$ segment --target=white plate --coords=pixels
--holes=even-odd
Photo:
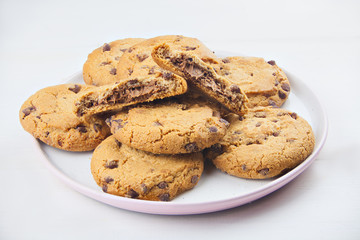
[[[326,115],[318,99],[306,85],[300,80],[288,72],[287,75],[291,84],[291,92],[283,108],[296,112],[310,123],[314,131],[316,139],[315,149],[311,155],[295,169],[280,177],[268,180],[248,180],[235,177],[225,174],[208,164],[198,184],[193,189],[182,194],[170,202],[162,202],[133,199],[111,195],[103,192],[93,179],[90,169],[91,152],[79,153],[67,152],[47,146],[39,141],[35,141],[43,156],[42,160],[53,174],[70,187],[87,196],[102,202],[120,208],[140,212],[158,214],[178,215],[207,213],[231,208],[245,204],[260,198],[280,188],[291,181],[309,167],[319,153],[326,139],[328,124]],[[83,83],[82,74],[78,73],[69,78],[67,82],[79,83]]]

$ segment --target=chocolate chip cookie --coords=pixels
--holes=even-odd
[[[26,100],[22,106],[19,113],[20,122],[25,130],[48,145],[61,149],[69,151],[88,151],[92,150],[103,140],[110,134],[109,128],[101,118],[97,116],[93,116],[88,118],[80,118],[73,112],[74,100],[77,96],[91,87],[85,85],[71,84],[64,84],[62,85],[48,87],[40,90]]]
[[[295,167],[308,157],[313,150],[315,142],[314,135],[311,127],[308,122],[295,113],[284,109],[268,107],[258,107],[249,110],[247,114],[241,117],[232,113],[227,120],[230,122],[230,126],[224,138],[217,144],[206,150],[206,158],[211,159],[216,167],[225,172],[231,175],[243,178],[256,179],[263,179],[277,176]]]
[[[122,56],[119,60],[117,68],[117,76],[119,80],[124,79],[131,77],[148,76],[156,76],[159,74],[163,73],[164,70],[159,67],[153,60],[151,56],[151,52],[154,47],[162,43],[166,43],[176,50],[180,50],[195,54],[201,59],[206,62],[210,62],[217,63],[217,58],[213,52],[197,39],[178,35],[168,35],[164,36],[160,36],[146,40],[130,47]]]
[[[96,49],[91,53],[89,54],[87,59],[83,67],[83,78],[86,84],[98,86],[114,83],[117,81],[117,65],[120,58],[131,46],[145,40],[141,38],[128,38],[114,41],[109,43],[106,43],[102,46]]]
[[[237,114],[242,115],[246,112],[246,104],[248,100],[245,94],[238,85],[230,81],[224,77],[217,74],[211,65],[206,63],[192,53],[184,51],[176,51],[170,48],[169,44],[162,44],[153,48],[152,56],[154,60],[159,66],[183,77],[202,91],[207,95],[216,100],[228,108],[228,109]]]
[[[198,152],[218,142],[225,135],[228,122],[218,116],[215,116],[213,109],[207,106],[200,106],[196,104],[182,104],[170,102],[162,102],[158,103],[129,109],[111,117],[107,121],[116,139],[125,144],[134,148],[157,154],[174,154]]]
[[[156,155],[135,149],[122,144],[116,140],[114,136],[110,136],[97,147],[94,152],[91,161],[91,172],[97,184],[101,187],[104,192],[115,195],[131,198],[158,201],[170,201],[183,192],[192,188],[197,184],[203,171],[203,157],[201,153],[196,153],[176,155]]]
[[[211,64],[214,68],[217,74],[226,78],[240,87],[248,97],[249,101],[246,106],[250,108],[257,106],[267,106],[280,107],[286,100],[290,92],[290,84],[288,79],[284,72],[279,68],[273,60],[266,62],[263,58],[251,57],[228,57],[223,59],[217,64]]]
[[[162,74],[164,75],[145,77],[140,77],[123,80],[121,82],[102,86],[89,88],[86,92],[81,93],[75,102],[75,113],[79,116],[89,116],[100,113],[115,110],[119,110],[126,106],[132,105],[138,103],[147,102],[172,96],[182,94],[187,91],[187,83],[183,78],[171,73]]]

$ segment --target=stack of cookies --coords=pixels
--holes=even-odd
[[[253,57],[235,57],[219,58],[197,39],[181,36],[161,36],[150,39],[135,38],[118,40],[104,45],[90,53],[83,67],[84,84],[64,84],[41,89],[27,100],[20,109],[20,121],[24,129],[48,145],[68,151],[94,151],[91,161],[91,172],[97,184],[107,193],[132,198],[160,201],[169,201],[185,191],[194,188],[201,176],[204,169],[204,161],[210,161],[223,172],[238,177],[252,179],[261,179],[279,176],[300,164],[313,150],[315,141],[311,126],[302,118],[294,112],[280,108],[290,94],[290,84],[284,72],[277,66],[275,62]]]

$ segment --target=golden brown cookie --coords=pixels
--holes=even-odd
[[[230,126],[224,138],[217,144],[206,150],[206,157],[212,160],[215,166],[226,173],[239,177],[253,179],[261,179],[275,177],[297,166],[310,155],[314,147],[315,141],[311,126],[302,118],[295,113],[284,109],[268,107],[258,107],[249,110],[247,114],[242,117],[232,114],[226,119],[230,122]]]
[[[160,36],[146,40],[130,47],[122,56],[119,61],[117,69],[117,74],[118,80],[125,79],[130,77],[147,76],[156,76],[164,71],[154,62],[151,56],[152,49],[157,45],[162,43],[166,43],[170,45],[173,49],[180,50],[197,55],[201,59],[206,62],[210,62],[217,63],[217,58],[214,53],[196,38],[191,38],[178,35],[167,35],[165,36]]]
[[[114,110],[121,110],[123,107],[139,103],[152,101],[156,99],[161,99],[172,96],[183,94],[187,89],[187,84],[184,79],[174,74],[168,72],[156,77],[152,76],[148,77],[139,77],[122,80],[121,82],[102,86],[89,88],[86,92],[81,93],[76,100],[74,111],[79,116],[90,116],[96,114]]]
[[[118,142],[114,136],[110,136],[97,147],[94,152],[91,161],[91,172],[97,184],[101,187],[103,191],[110,194],[132,198],[157,201],[170,201],[183,192],[192,188],[197,184],[203,171],[203,157],[201,153],[196,153],[177,155],[157,155],[134,149]]]
[[[211,65],[206,63],[190,52],[173,50],[168,44],[162,44],[157,46],[153,49],[152,56],[154,60],[159,66],[183,77],[190,83],[194,85],[204,93],[222,104],[236,114],[243,115],[246,111],[246,104],[248,100],[245,94],[238,85],[230,81],[224,77],[217,74]]]
[[[65,84],[61,85],[49,87],[40,90],[26,100],[22,106],[19,115],[20,121],[24,129],[34,136],[50,146],[69,151],[88,151],[93,150],[103,140],[110,134],[109,128],[101,118],[94,116],[87,118],[80,118],[73,112],[74,100],[77,96],[92,87],[91,86],[72,84]]]
[[[109,43],[105,43],[104,45],[96,49],[91,53],[89,54],[87,59],[83,66],[83,78],[86,84],[98,86],[114,83],[117,81],[117,65],[120,58],[123,54],[125,52],[133,45],[143,41],[145,39],[139,38],[128,38],[114,41]]]
[[[246,106],[250,108],[258,106],[267,106],[280,107],[286,100],[290,92],[290,84],[288,79],[284,72],[279,68],[273,60],[266,62],[263,58],[251,57],[228,57],[223,59],[217,64],[211,64],[215,69],[216,73],[226,78],[240,87],[248,97],[249,101]]]
[[[219,116],[215,116],[213,109],[207,106],[200,106],[196,104],[182,104],[171,102],[158,102],[160,103],[133,108],[119,113],[106,120],[109,126],[116,139],[125,144],[134,148],[157,154],[173,154],[198,152],[218,142],[225,135],[228,122]]]

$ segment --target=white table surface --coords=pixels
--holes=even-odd
[[[222,239],[226,238],[241,239],[360,239],[360,100],[360,1],[278,1],[176,1],[92,1],[21,1],[1,0],[0,5],[0,37],[1,109],[0,210],[0,239]],[[18,112],[22,103],[32,94],[40,88],[61,83],[63,79],[80,70],[89,52],[106,42],[127,37],[150,37],[167,34],[181,34],[199,38],[211,49],[236,52],[240,54],[275,59],[280,66],[300,78],[316,93],[326,109],[329,119],[329,132],[327,141],[322,151],[311,167],[289,184],[277,191],[255,202],[229,210],[209,214],[186,216],[163,216],[137,213],[112,207],[88,198],[69,188],[49,172],[40,160],[30,135],[22,129],[18,119]]]

